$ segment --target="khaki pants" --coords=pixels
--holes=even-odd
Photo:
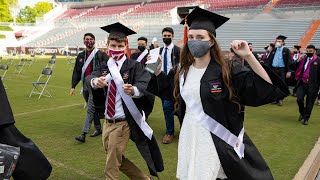
[[[106,161],[105,172],[106,180],[118,180],[119,178],[120,171],[133,180],[149,180],[149,177],[146,175],[128,159],[124,157],[124,153],[125,149],[130,137],[130,129],[128,125],[127,121],[124,121],[116,123],[109,123],[105,121],[103,127],[102,141],[107,155]]]

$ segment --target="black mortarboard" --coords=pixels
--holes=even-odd
[[[229,20],[229,18],[222,16],[206,10],[197,7],[189,14],[188,14],[186,18],[189,29],[202,29],[206,30],[216,36],[216,29],[217,29],[222,25]],[[185,23],[185,19],[180,23],[184,25]]]
[[[298,45],[294,45],[294,47],[298,50],[302,47]]]
[[[269,46],[267,46],[263,48],[265,49],[266,50],[267,50]]]
[[[121,38],[127,38],[125,37],[133,34],[136,34],[136,32],[132,30],[118,22],[113,24],[111,24],[103,27],[99,27],[103,30],[109,33],[109,35],[115,35],[120,37]]]
[[[278,39],[283,40],[283,41],[287,39],[287,37],[282,35],[280,35],[275,39]]]

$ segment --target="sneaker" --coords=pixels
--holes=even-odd
[[[82,134],[80,135],[76,137],[75,136],[75,140],[76,140],[83,143],[84,141],[85,143],[85,136],[86,135]]]
[[[101,130],[96,130],[89,136],[91,137],[95,137],[100,135],[101,133],[102,135],[102,130],[100,129]]]
[[[278,106],[282,106],[283,105],[283,101],[281,100],[279,100],[278,105]]]
[[[320,106],[320,98],[317,103],[318,106]]]

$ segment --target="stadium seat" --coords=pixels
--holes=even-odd
[[[42,72],[36,82],[32,82],[33,88],[29,96],[30,97],[34,94],[39,94],[38,100],[39,99],[41,98],[41,96],[52,97],[52,96],[46,88],[50,79],[52,75],[52,69],[46,68],[45,67],[42,71]]]
[[[8,65],[4,64],[2,65],[0,65],[0,70],[4,72],[1,74],[0,73],[0,77],[3,83],[6,74],[8,70]],[[6,90],[8,88],[4,83],[3,84]]]

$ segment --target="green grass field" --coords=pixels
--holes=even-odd
[[[39,101],[36,96],[29,97],[32,87],[31,82],[36,80],[50,58],[48,57],[41,58],[37,56],[38,61],[28,67],[20,74],[14,73],[15,66],[11,64],[4,82],[8,87],[7,92],[13,111],[15,115],[16,125],[26,136],[33,140],[51,162],[53,169],[50,179],[55,180],[65,179],[70,180],[104,179],[104,173],[105,153],[102,147],[101,136],[95,138],[87,137],[86,142],[82,144],[75,141],[74,137],[80,134],[82,129],[86,112],[83,107],[84,101],[80,93],[80,84],[77,88],[77,93],[75,97],[68,96],[71,84],[71,72],[70,67],[65,57],[59,57],[54,68],[52,77],[47,88],[53,96],[52,98],[42,97]],[[308,126],[304,126],[297,121],[298,115],[298,108],[294,98],[291,96],[285,99],[283,108],[273,105],[267,105],[256,108],[247,107],[245,117],[245,127],[247,132],[266,160],[270,167],[276,180],[288,180],[293,178],[313,147],[320,134],[320,106],[314,106],[313,112]],[[167,145],[159,144],[163,155],[165,166],[165,170],[160,173],[160,178],[164,180],[171,180],[175,179],[177,159],[177,148],[178,138],[176,138],[172,144]],[[149,123],[154,130],[154,134],[160,143],[165,131],[165,123],[159,99],[157,99],[154,110],[149,119]],[[146,172],[148,172],[145,164],[137,150],[134,144],[130,142],[126,150],[126,156]],[[179,133],[179,125],[177,120],[175,122],[177,136]],[[5,64],[8,60],[2,60],[0,64]],[[122,173],[121,179],[127,179]],[[14,63],[19,63],[17,58]],[[90,133],[94,130],[92,127]]]

